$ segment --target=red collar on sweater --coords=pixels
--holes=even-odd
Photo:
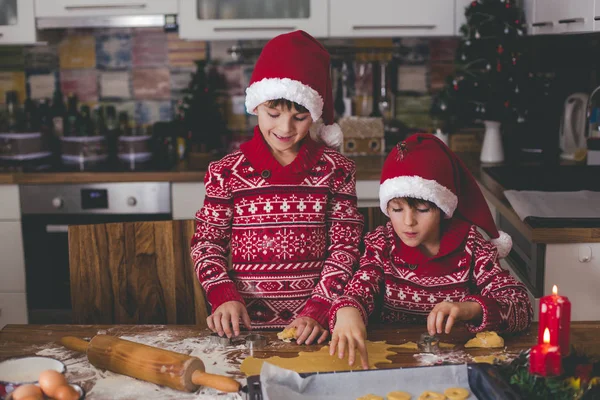
[[[252,139],[242,144],[240,149],[257,173],[271,183],[301,183],[321,157],[325,148],[323,145],[316,143],[308,134],[303,140],[298,154],[292,163],[285,166],[281,165],[272,154],[258,126],[254,128],[254,135]]]
[[[440,244],[440,248],[437,254],[430,258],[423,254],[418,248],[408,246],[403,243],[394,231],[395,242],[392,251],[392,257],[395,262],[400,259],[409,264],[414,264],[418,265],[439,259],[453,253],[458,250],[463,250],[465,246],[471,226],[471,224],[459,218],[452,218],[443,222]]]

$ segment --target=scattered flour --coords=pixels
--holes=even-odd
[[[460,364],[474,362],[474,357],[463,351],[450,351],[448,352],[443,352],[434,354],[430,353],[420,353],[414,354],[414,357],[421,366],[456,364]],[[519,355],[517,353],[499,352],[490,355],[496,355],[504,362],[510,362]]]
[[[243,398],[239,393],[231,394],[226,394],[210,388],[200,388],[196,393],[188,393],[175,390],[107,371],[101,371],[90,364],[84,354],[73,352],[55,343],[37,352],[37,355],[52,357],[64,362],[67,368],[66,374],[69,382],[78,384],[86,390],[86,398],[91,400],[100,399],[122,400],[147,399],[181,400],[196,399],[208,399],[237,400]],[[244,344],[223,348],[210,344],[208,336],[179,339],[174,338],[173,332],[168,330],[150,333],[144,333],[131,336],[119,336],[123,339],[198,357],[204,362],[206,372],[216,374],[234,376],[243,386],[246,382],[244,376],[239,370],[240,363],[248,354],[248,350]],[[105,330],[97,333],[107,334]]]

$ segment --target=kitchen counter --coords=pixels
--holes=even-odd
[[[97,384],[106,387],[97,381],[105,377],[94,372],[77,373],[78,368],[90,368],[82,354],[65,350],[57,341],[64,336],[75,336],[89,340],[93,336],[100,333],[116,336],[137,337],[141,342],[143,338],[164,338],[161,342],[162,346],[179,345],[186,340],[197,340],[208,335],[209,331],[198,326],[158,325],[8,325],[0,331],[0,360],[16,357],[39,355],[52,356],[59,359],[67,365],[67,377],[71,383],[80,384],[88,393],[86,400],[109,398],[90,390]],[[382,325],[369,327],[368,338],[373,341],[384,340],[393,346],[410,341],[416,341],[425,330],[422,326]],[[577,348],[584,349],[588,355],[598,354],[600,350],[600,322],[573,322],[571,326],[571,343]],[[253,353],[255,357],[264,358],[273,356],[292,357],[299,351],[316,351],[323,345],[299,346],[293,343],[288,344],[277,340],[275,331],[261,333],[267,336],[270,344],[262,351]],[[521,351],[530,348],[537,343],[537,325],[533,324],[529,330],[517,335],[506,335],[504,353],[513,358]],[[499,353],[499,349],[462,349],[465,342],[475,335],[467,332],[463,326],[457,325],[450,335],[444,335],[443,341],[457,344],[456,350],[464,351],[468,360],[472,356],[479,356]],[[243,378],[238,366],[245,356],[243,347],[237,346],[224,352],[222,356],[223,360],[212,358],[209,364],[205,358],[208,373],[215,364],[220,364],[227,359],[231,362],[226,372],[238,378]],[[416,351],[405,349],[392,349],[398,353],[387,357],[392,362],[378,364],[377,368],[391,368],[421,366],[425,365],[414,355]],[[169,389],[154,386],[150,384],[124,378],[119,380],[118,390],[124,393],[133,390],[143,391],[149,388],[163,392],[165,398],[171,398],[173,392]],[[207,352],[199,357],[211,357]]]

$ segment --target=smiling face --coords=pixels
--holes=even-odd
[[[300,143],[308,134],[313,121],[308,110],[291,102],[283,101],[272,101],[263,103],[257,107],[258,122],[259,128],[266,142],[269,146],[273,154],[279,161],[293,159],[297,155],[300,148]]]
[[[428,256],[436,255],[439,250],[441,213],[440,209],[432,203],[423,200],[415,199],[394,198],[388,202],[388,206],[387,211],[395,231],[404,244],[410,247],[418,247],[422,252]]]

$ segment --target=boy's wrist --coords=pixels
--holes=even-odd
[[[480,321],[483,315],[483,309],[481,305],[477,302],[475,301],[467,301],[461,304],[467,306],[467,315],[465,319],[470,321],[474,320],[478,320]]]

